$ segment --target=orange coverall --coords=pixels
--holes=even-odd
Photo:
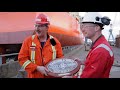
[[[21,66],[28,60],[30,61],[31,53],[31,48],[30,48],[32,44],[31,45],[32,41],[37,45],[35,47],[35,63],[31,62],[25,67],[25,71],[26,69],[28,76],[26,77],[31,78],[45,78],[45,76],[41,74],[41,73],[36,70],[36,69],[38,65],[40,66],[44,66],[49,62],[52,60],[52,55],[53,53],[51,45],[52,45],[50,42],[50,35],[48,35],[49,37],[46,42],[43,48],[42,48],[39,40],[37,35],[36,34],[33,40],[32,40],[32,36],[30,36],[24,40],[20,51],[18,56],[18,60]],[[64,56],[63,55],[62,48],[60,43],[54,36],[54,39],[56,43],[55,47],[56,51],[56,58],[60,58]]]

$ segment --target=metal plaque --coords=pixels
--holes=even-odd
[[[57,59],[52,61],[46,65],[46,69],[47,68],[49,72],[48,71],[48,75],[56,77],[61,77],[65,75],[71,75],[75,73],[79,70],[80,66],[80,65],[79,61],[73,60],[74,59],[63,58],[59,58],[61,59]]]

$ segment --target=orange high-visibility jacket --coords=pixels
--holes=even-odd
[[[50,41],[50,35],[48,35],[49,37],[46,42],[43,48],[42,48],[39,39],[38,41],[38,36],[36,35],[35,34],[33,39],[32,36],[30,36],[24,40],[20,51],[18,56],[18,60],[20,64],[23,68],[24,65],[24,69],[27,71],[28,77],[29,78],[44,78],[44,75],[43,75],[39,72],[36,70],[37,66],[44,66],[50,61],[53,59],[53,54],[52,45]],[[54,37],[53,37],[56,43],[55,47],[56,53],[56,58],[60,58],[63,57],[63,54],[61,45],[59,41]],[[33,58],[35,60],[31,60]],[[32,56],[32,58],[30,57]]]

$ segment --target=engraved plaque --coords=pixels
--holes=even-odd
[[[61,59],[57,59],[52,61],[46,65],[46,68],[49,70],[48,75],[56,77],[61,77],[65,75],[70,75],[74,74],[79,70],[80,66],[80,65],[79,61],[73,60],[74,59],[63,58],[59,58]]]

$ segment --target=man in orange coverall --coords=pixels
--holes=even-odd
[[[48,34],[49,24],[50,24],[49,19],[46,15],[41,13],[42,14],[40,14],[36,17],[35,26],[35,35],[30,36],[26,38],[23,42],[21,49],[18,56],[18,60],[20,64],[22,67],[23,68],[27,71],[27,77],[30,78],[41,78],[50,77],[47,75],[47,71],[48,71],[45,67],[46,64],[52,60],[56,58],[60,58],[63,57],[63,53],[61,45],[59,41],[54,37]]]
[[[91,49],[88,54],[85,61],[85,66],[83,70],[84,71],[80,71],[82,72],[76,76],[63,76],[63,78],[109,78],[110,71],[113,64],[114,59],[114,55],[112,49],[109,44],[108,42],[102,34],[102,30],[104,25],[109,25],[110,23],[110,19],[107,17],[103,17],[97,12],[87,12],[83,19],[81,23],[81,27],[80,25],[81,30],[85,37],[91,39],[92,41]]]

